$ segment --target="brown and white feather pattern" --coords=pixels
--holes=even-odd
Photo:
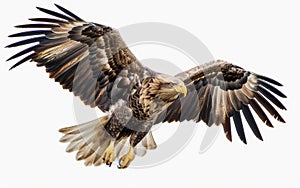
[[[241,140],[246,144],[246,138],[241,118],[240,111],[244,114],[246,120],[256,137],[263,140],[255,120],[249,107],[253,109],[262,121],[272,128],[273,126],[271,122],[261,106],[262,106],[276,119],[281,122],[285,122],[281,116],[273,106],[274,105],[281,109],[286,109],[284,106],[272,93],[276,94],[277,96],[285,98],[286,96],[272,85],[279,86],[283,86],[273,79],[250,72],[222,60],[218,60],[210,63],[198,66],[185,72],[175,75],[184,81],[188,90],[188,96],[179,98],[170,105],[165,113],[161,113],[162,115],[158,118],[157,122],[169,122],[176,121],[193,120],[197,122],[203,120],[209,127],[213,124],[219,125],[222,124],[228,140],[232,140],[230,119],[232,116],[238,134]]]
[[[136,82],[139,77],[143,75],[143,66],[139,64],[134,56],[123,41],[118,31],[110,27],[85,21],[80,18],[69,11],[57,5],[55,6],[66,14],[63,14],[42,8],[37,8],[41,11],[56,17],[55,19],[45,18],[35,18],[30,20],[39,23],[15,26],[18,28],[37,28],[37,30],[27,31],[11,35],[9,37],[19,37],[36,36],[34,37],[20,41],[7,46],[8,47],[14,47],[34,43],[38,43],[18,53],[8,59],[11,60],[24,55],[29,54],[13,66],[13,68],[29,60],[37,62],[37,66],[45,66],[46,70],[55,81],[60,83],[64,89],[68,89],[81,98],[84,103],[93,107],[97,106],[103,111],[108,111],[110,105],[117,101],[112,101],[111,92],[113,85],[122,86],[123,90],[118,90],[118,95],[117,99],[126,96],[129,92],[127,88],[131,88]]]
[[[59,132],[66,134],[59,140],[62,142],[69,142],[65,152],[77,152],[76,157],[77,160],[85,160],[84,165],[88,166],[92,165],[97,166],[101,165],[103,161],[101,157],[108,145],[111,135],[105,130],[104,126],[109,120],[109,116],[105,116],[98,119],[89,122],[74,126],[60,129]],[[139,156],[144,156],[147,152],[147,150],[155,149],[157,146],[152,135],[151,130],[149,132],[135,149],[135,154]],[[115,144],[116,149],[115,152],[115,158],[119,159],[123,154],[127,152],[128,148],[128,143],[129,138],[122,138],[124,139],[117,140]]]

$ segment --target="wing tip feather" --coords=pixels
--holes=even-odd
[[[226,138],[231,142],[232,142],[232,135],[227,132],[224,134],[226,134]]]
[[[70,11],[63,7],[55,3],[53,4],[60,10],[73,18],[78,21],[84,21],[84,20]]]
[[[256,76],[260,79],[264,80],[275,85],[279,86],[283,86],[284,85],[275,80],[269,77],[268,77],[261,75],[256,74]]]
[[[246,145],[247,145],[247,140],[245,139],[241,139],[242,142]]]

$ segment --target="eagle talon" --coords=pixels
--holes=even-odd
[[[116,167],[119,169],[121,169],[121,165],[120,165],[122,162],[122,157],[119,161],[119,165]]]
[[[111,167],[112,163],[114,159],[114,141],[111,141],[109,145],[106,149],[102,156],[103,162],[104,163],[110,167]]]
[[[133,151],[134,151],[132,146],[131,146],[129,151],[128,152],[128,153],[123,156],[122,157],[119,161],[119,163],[118,168],[121,169],[127,168],[130,164],[133,159],[134,159],[135,155]]]

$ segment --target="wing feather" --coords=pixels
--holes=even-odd
[[[275,80],[265,76],[261,75],[256,75],[256,77],[262,80],[264,80],[278,86],[284,86],[282,84],[276,81]]]
[[[260,106],[256,101],[256,100],[253,99],[249,101],[251,106],[256,113],[264,123],[270,127],[274,127],[273,126],[271,122],[268,117]]]
[[[59,24],[68,24],[68,22],[63,20],[50,18],[29,18],[30,21],[41,22],[45,22]]]
[[[58,13],[54,11],[39,7],[36,7],[37,9],[43,12],[53,16],[56,17],[66,20],[70,22],[75,21],[75,20],[63,14],[59,13]]]
[[[279,113],[272,105],[273,104],[281,109],[286,110],[284,106],[272,93],[280,97],[287,98],[284,94],[272,85],[283,86],[280,83],[268,77],[262,76],[245,70],[239,67],[221,60],[219,60],[207,64],[201,65],[175,76],[180,79],[185,83],[188,90],[187,96],[176,100],[167,110],[167,116],[162,121],[175,121],[194,120],[197,122],[201,120],[205,122],[209,127],[213,124],[219,125],[222,124],[225,133],[228,140],[232,140],[230,120],[232,116],[236,129],[237,133],[241,140],[246,144],[247,142],[241,117],[240,111],[242,111],[247,123],[250,127],[253,133],[258,139],[263,140],[257,124],[249,107],[251,107],[261,120],[270,127],[274,127],[265,112],[261,107],[262,106],[276,119],[281,122],[285,122]],[[178,109],[182,110],[181,114],[175,113]],[[195,99],[194,93],[199,93]],[[191,98],[192,100],[184,99]],[[197,104],[195,100],[198,100]]]
[[[233,118],[235,125],[237,133],[243,143],[244,142],[246,145],[247,143],[244,131],[243,124],[241,119],[240,112],[238,111],[233,111]]]
[[[271,85],[266,82],[262,81],[264,80],[259,80],[258,83],[263,86],[267,89],[271,91],[279,96],[283,98],[286,98],[286,95],[285,95],[280,91],[278,89]]]
[[[254,134],[258,139],[263,140],[263,139],[260,132],[255,120],[248,106],[246,105],[242,105],[242,111],[244,115],[245,118]]]
[[[82,19],[81,18],[70,11],[64,8],[57,4],[55,4],[56,7],[66,14],[70,16],[76,20],[77,21],[85,21]]]
[[[22,37],[26,36],[39,35],[46,35],[50,33],[51,33],[51,31],[43,30],[36,30],[32,31],[27,31],[14,34],[8,36],[11,37]]]
[[[284,120],[274,107],[264,98],[258,93],[255,93],[255,97],[265,108],[273,117],[279,121],[284,123],[285,122]]]
[[[7,48],[20,46],[33,43],[35,42],[39,42],[46,39],[46,37],[37,37],[33,38],[27,39],[13,43],[5,47]]]
[[[232,141],[231,128],[230,118],[228,116],[224,116],[226,117],[224,118],[222,123],[224,131],[224,132],[226,136],[229,141]]]
[[[130,87],[136,83],[143,74],[144,70],[142,66],[128,48],[122,39],[118,31],[110,27],[95,23],[87,22],[68,10],[58,5],[55,5],[62,13],[38,7],[37,9],[49,15],[53,16],[53,18],[33,18],[29,20],[39,23],[19,25],[15,27],[20,28],[37,28],[36,30],[21,32],[9,36],[12,37],[21,37],[34,36],[34,37],[13,43],[7,46],[9,48],[35,43],[39,43],[26,49],[9,58],[8,61],[29,54],[11,67],[11,69],[16,67],[27,61],[33,61],[37,63],[37,66],[44,66],[49,74],[55,81],[60,83],[64,89],[71,91],[88,105],[92,107],[98,107],[103,111],[109,110],[109,106],[119,99],[112,99],[110,92],[114,84],[118,85],[118,81],[123,79],[116,79],[121,76],[127,79]],[[127,95],[128,90],[123,90],[118,96],[123,97]],[[124,69],[128,69],[127,74],[118,75]]]
[[[14,26],[17,28],[53,28],[58,27],[57,25],[53,24],[23,24],[25,25],[20,25]]]
[[[258,91],[262,94],[274,104],[281,109],[282,109],[286,110],[285,106],[273,95],[265,89],[263,87],[257,86]]]
[[[17,58],[34,50],[37,46],[38,45],[34,46],[33,46],[26,49],[12,56],[8,59],[6,60],[9,61],[13,59]]]

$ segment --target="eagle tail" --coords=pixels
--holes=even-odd
[[[73,126],[60,129],[59,132],[65,134],[60,140],[60,142],[70,142],[66,149],[66,152],[70,152],[77,151],[76,158],[78,160],[85,160],[85,166],[93,165],[98,166],[102,164],[102,157],[101,157],[105,150],[109,145],[110,139],[111,137],[104,127],[108,123],[109,119],[108,115],[95,120],[78,125]]]
[[[98,166],[103,163],[102,155],[109,146],[112,137],[106,130],[104,127],[109,121],[109,116],[104,116],[99,118],[92,121],[77,125],[60,129],[59,131],[65,135],[61,137],[60,142],[69,143],[66,149],[66,152],[70,152],[77,151],[76,158],[78,160],[84,160],[87,167],[91,165]],[[153,136],[150,130],[149,132],[139,144],[135,147],[134,153],[139,156],[143,156],[146,154],[146,150],[157,148]],[[122,139],[115,142],[115,153],[114,159],[118,159],[125,153],[126,153],[130,146],[129,141],[129,137]]]

